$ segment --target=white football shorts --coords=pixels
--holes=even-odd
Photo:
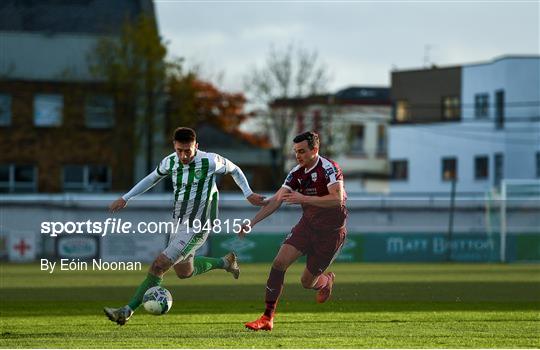
[[[196,251],[205,243],[209,235],[210,230],[201,230],[200,232],[196,232],[192,227],[188,229],[186,225],[180,225],[177,231],[170,235],[168,245],[162,253],[175,263],[187,261],[195,256]]]

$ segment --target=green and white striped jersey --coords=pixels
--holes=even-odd
[[[183,223],[188,219],[190,223],[195,219],[199,219],[203,224],[208,219],[214,220],[217,216],[218,190],[215,181],[215,174],[226,174],[231,173],[235,181],[240,187],[246,197],[252,193],[242,171],[233,163],[217,154],[197,150],[193,160],[187,165],[182,163],[175,152],[169,155],[162,160],[156,169],[157,174],[161,177],[170,175],[172,180],[174,191],[174,197],[173,218],[179,220]]]

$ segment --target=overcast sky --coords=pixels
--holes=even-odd
[[[292,41],[302,44],[305,48],[317,50],[333,76],[329,88],[334,91],[350,85],[377,86],[389,86],[391,67],[402,69],[418,68],[424,66],[425,45],[430,45],[429,61],[441,66],[484,61],[506,54],[540,54],[540,7],[538,1],[518,2],[456,2],[314,2],[195,2],[155,0],[160,31],[169,44],[169,51],[172,55],[186,58],[189,63],[201,63],[205,74],[214,78],[221,72],[225,73],[221,86],[230,90],[241,90],[243,77],[252,65],[262,65],[271,44],[281,47]]]

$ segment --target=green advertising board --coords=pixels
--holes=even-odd
[[[453,234],[451,241],[446,233],[362,233],[354,232],[349,234],[346,241],[336,261],[343,262],[441,262],[445,261],[466,262],[498,262],[500,255],[500,240],[498,235],[489,235],[481,233]],[[241,240],[237,236],[215,234],[210,237],[210,248],[213,255],[218,256],[223,255],[230,251],[235,251],[243,262],[271,262],[275,256],[286,235],[273,233],[254,233]],[[524,261],[540,261],[540,233],[533,234],[509,234],[507,238],[507,261],[511,262]]]

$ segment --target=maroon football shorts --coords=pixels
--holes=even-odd
[[[344,243],[347,233],[345,225],[339,228],[324,230],[316,230],[311,228],[302,218],[299,223],[292,228],[291,232],[284,242],[284,244],[288,244],[293,246],[307,256],[306,268],[314,275],[317,276],[323,273],[333,261],[340,251]]]

